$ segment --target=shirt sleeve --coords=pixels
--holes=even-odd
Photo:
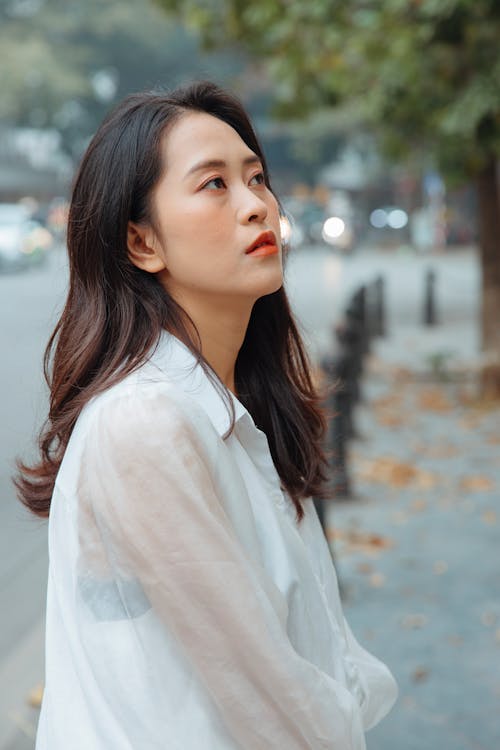
[[[356,666],[358,678],[364,698],[361,702],[361,714],[365,731],[374,727],[388,714],[398,698],[398,686],[394,677],[387,665],[365,649],[356,639],[348,622],[343,613],[338,588],[338,583],[330,549],[313,503],[312,499],[307,501],[306,519],[310,522],[308,526],[304,524],[301,530],[309,555],[315,566],[329,603],[334,610],[337,621],[342,624],[348,651],[348,659]]]
[[[347,688],[301,657],[292,646],[286,632],[287,602],[262,567],[248,557],[226,512],[214,479],[220,439],[209,421],[172,394],[167,385],[107,400],[94,416],[85,440],[78,494],[99,521],[108,561],[112,560],[118,574],[137,579],[157,617],[175,639],[210,696],[237,747],[252,750],[265,747],[274,750],[365,750],[363,723],[359,705]]]
[[[362,705],[362,714],[363,726],[366,731],[377,725],[390,711],[398,697],[398,686],[392,674],[387,666],[361,646],[355,637],[345,617],[343,619],[347,641],[351,656],[361,672],[366,699]]]

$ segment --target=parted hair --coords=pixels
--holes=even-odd
[[[75,177],[68,219],[69,288],[63,311],[48,342],[44,357],[44,372],[50,391],[49,413],[38,438],[40,459],[30,466],[18,458],[14,481],[20,501],[38,516],[48,517],[56,476],[79,413],[91,398],[113,385],[142,365],[159,339],[162,329],[172,332],[188,346],[223,397],[232,416],[228,436],[234,427],[234,407],[228,391],[202,355],[200,343],[193,321],[153,275],[138,268],[129,259],[127,245],[128,221],[154,224],[151,195],[162,174],[161,144],[170,127],[189,110],[213,114],[235,129],[245,143],[261,159],[267,187],[272,190],[264,153],[243,105],[235,95],[210,81],[194,81],[169,91],[153,91],[128,95],[104,120],[88,146]],[[325,420],[311,372],[311,366],[289,305],[284,287],[259,299],[253,306],[246,334],[235,364],[235,384],[238,397],[267,436],[272,457],[282,483],[295,506],[297,522],[305,515],[301,501],[309,496],[326,497],[327,463],[323,449]]]

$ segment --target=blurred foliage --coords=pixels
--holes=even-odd
[[[0,47],[4,63],[0,68],[0,120],[11,125],[55,128],[62,134],[64,150],[77,160],[105,112],[129,92],[157,86],[169,87],[196,77],[207,77],[232,87],[240,94],[259,126],[259,131],[269,153],[272,168],[287,181],[291,175],[306,182],[313,182],[316,170],[335,157],[342,141],[343,131],[332,132],[331,124],[319,118],[306,134],[300,121],[272,128],[268,114],[274,95],[268,80],[257,73],[239,45],[226,43],[223,49],[203,54],[200,49],[200,39],[194,31],[188,32],[177,19],[170,18],[151,0],[6,0],[0,0]]]
[[[66,150],[76,157],[107,110],[117,101],[131,91],[162,85],[170,87],[189,77],[207,75],[229,82],[246,66],[243,54],[235,50],[201,57],[199,53],[199,41],[162,12],[159,8],[148,0],[122,0],[118,2],[94,0],[0,0],[0,48],[3,56],[0,71],[0,118],[7,124],[40,127],[55,127],[63,136]]]
[[[206,47],[210,49],[236,42],[255,56],[273,79],[277,113],[283,117],[305,116],[315,109],[342,105],[352,123],[362,123],[376,132],[387,153],[399,158],[418,150],[437,163],[449,179],[457,181],[477,174],[495,156],[500,155],[500,4],[497,0],[307,0],[157,0],[158,4],[198,31]]]
[[[191,78],[207,77],[232,87],[242,98],[256,122],[273,170],[287,184],[291,178],[313,183],[317,169],[335,157],[343,138],[342,128],[335,133],[330,123],[320,118],[305,132],[301,122],[273,127],[268,115],[275,93],[269,85],[269,76],[262,77],[239,45],[226,43],[223,50],[202,53],[198,34],[192,30],[188,32],[178,19],[170,18],[150,0],[0,0],[0,47],[4,64],[0,68],[0,120],[5,124],[40,128],[53,127],[62,135],[64,150],[74,159],[78,159],[91,135],[107,111],[127,93],[157,86],[171,87]]]

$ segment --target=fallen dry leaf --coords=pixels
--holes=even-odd
[[[391,520],[393,524],[398,525],[402,525],[408,522],[409,519],[407,514],[403,511],[395,511],[391,516]]]
[[[402,626],[406,629],[418,629],[424,627],[428,622],[428,618],[425,614],[416,613],[414,614],[409,614],[404,616],[401,621]]]
[[[411,503],[409,507],[411,512],[416,513],[423,512],[428,506],[428,501],[424,499],[420,498],[415,498]]]
[[[350,547],[364,551],[370,554],[376,554],[381,550],[390,548],[394,546],[394,541],[378,534],[362,532],[352,529],[345,530],[335,527],[333,528],[328,528],[326,534],[329,539],[341,541]]]
[[[447,641],[452,645],[458,647],[462,645],[464,641],[463,637],[457,634],[452,634],[448,636],[447,637]]]
[[[402,399],[401,395],[392,393],[390,393],[372,400],[371,405],[373,409],[398,408],[402,407],[401,406]]]
[[[390,427],[399,427],[405,425],[410,421],[411,415],[403,406],[401,395],[392,392],[389,394],[378,398],[371,402],[371,407],[376,419],[380,425]]]
[[[441,575],[448,571],[448,563],[442,560],[438,560],[434,562],[433,567],[434,573],[437,575]]]
[[[481,623],[487,627],[490,627],[496,623],[497,617],[495,613],[488,611],[481,613]]]
[[[404,385],[410,383],[414,380],[414,373],[410,369],[402,367],[395,367],[392,371],[393,378],[398,385]]]
[[[453,405],[443,392],[443,391],[437,388],[430,388],[422,391],[419,395],[418,404],[421,409],[429,411],[444,412],[448,412],[453,409]]]
[[[377,420],[380,425],[388,427],[400,427],[408,423],[408,419],[401,413],[398,413],[381,411],[379,412],[375,412],[375,416]]]
[[[451,443],[437,443],[439,444],[424,445],[422,449],[419,452],[430,458],[443,459],[456,456],[459,452],[457,446]]]
[[[478,428],[481,424],[482,419],[483,415],[472,414],[459,420],[458,424],[465,429],[470,430],[474,430]]]
[[[437,477],[429,472],[422,470],[411,464],[397,460],[391,457],[381,457],[372,461],[365,461],[361,466],[359,472],[361,477],[369,481],[384,483],[397,487],[404,487],[413,484],[424,489],[428,489],[434,487],[437,482]]]
[[[417,667],[412,674],[412,680],[415,682],[422,682],[428,679],[430,672],[428,668],[422,667]]]
[[[369,581],[370,585],[375,588],[379,588],[384,586],[385,584],[386,579],[384,575],[380,573],[374,573],[370,576]]]
[[[404,386],[414,381],[414,373],[409,369],[389,363],[374,353],[371,353],[367,369],[372,373],[382,375],[387,379],[392,378],[398,386]]]
[[[489,509],[484,511],[481,515],[481,520],[485,523],[489,525],[495,525],[497,522],[497,518],[496,511],[491,509]]]
[[[480,412],[490,413],[500,408],[500,400],[497,398],[493,398],[486,396],[479,395],[477,391],[478,390],[469,392],[463,391],[459,396],[461,403],[471,409],[474,409]]]
[[[363,574],[369,574],[373,573],[373,567],[370,563],[362,562],[356,566],[357,571]]]
[[[489,491],[494,488],[494,484],[491,479],[483,475],[471,475],[461,478],[459,485],[459,489],[463,491]]]

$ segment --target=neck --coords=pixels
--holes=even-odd
[[[191,300],[189,305],[179,301],[194,323],[200,336],[202,354],[224,384],[236,395],[235,380],[235,363],[246,333],[253,303],[243,306],[237,311],[230,309],[219,302],[217,309],[209,309],[203,304],[194,304]]]

